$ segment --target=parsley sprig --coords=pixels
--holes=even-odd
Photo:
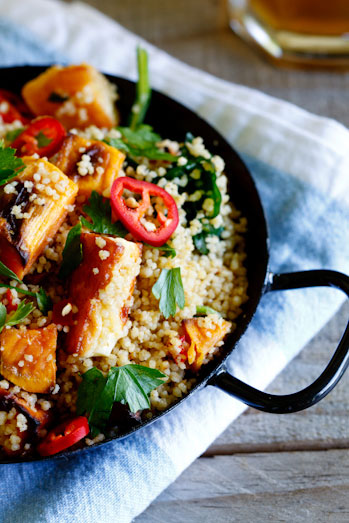
[[[117,129],[121,134],[121,138],[110,138],[105,141],[117,149],[126,153],[127,157],[137,163],[139,159],[145,157],[151,160],[156,160],[170,162],[176,161],[176,156],[167,152],[161,151],[157,145],[161,140],[161,136],[154,132],[152,127],[143,123],[151,98],[151,91],[149,79],[148,60],[148,55],[146,50],[138,47],[137,52],[138,79],[136,86],[136,97],[132,107],[129,119],[129,127],[118,127]]]
[[[104,199],[100,194],[93,190],[87,204],[83,208],[83,210],[92,221],[91,222],[82,217],[81,219],[82,225],[96,233],[111,235],[122,237],[124,237],[128,232],[119,221],[112,223],[112,214],[110,200]]]
[[[69,231],[63,251],[62,255],[63,259],[59,273],[59,277],[63,279],[67,278],[75,269],[79,266],[83,259],[83,253],[81,239],[81,234],[82,226],[80,221]]]
[[[38,292],[33,292],[23,289],[19,287],[12,286],[8,284],[0,283],[0,287],[4,288],[13,289],[17,291],[18,293],[32,297],[33,297],[37,300],[38,308],[43,314],[47,315],[48,311],[52,309],[52,301],[43,288],[40,288]],[[4,264],[0,261],[0,276],[14,280],[21,284],[24,282],[18,278],[17,275]]]
[[[145,157],[152,160],[157,160],[170,162],[174,162],[177,158],[177,156],[171,154],[160,150],[157,145],[161,140],[161,136],[153,131],[153,128],[149,125],[141,124],[134,130],[127,127],[117,127],[122,136],[121,138],[110,138],[107,142],[114,147],[125,152],[128,157],[135,161],[140,158]]]
[[[139,365],[132,364],[119,367],[112,367],[106,377],[100,370],[94,367],[82,375],[82,381],[78,389],[77,410],[77,415],[87,415],[92,435],[95,436],[106,427],[111,413],[114,402],[119,402],[128,406],[131,412],[136,412],[150,407],[149,393],[163,383],[166,375],[157,370]]]
[[[4,327],[8,326],[12,326],[16,325],[20,323],[31,313],[34,308],[33,304],[22,300],[18,306],[17,310],[12,312],[8,316],[7,313],[6,306],[0,303],[0,334]]]
[[[0,139],[0,186],[4,185],[10,181],[15,177],[22,171],[25,169],[25,165],[21,158],[18,158],[15,156],[16,150],[10,147],[4,147],[4,141]]]
[[[168,269],[162,269],[159,278],[152,288],[152,293],[159,302],[159,308],[166,319],[176,314],[177,305],[183,310],[185,303],[185,298],[183,285],[181,277],[181,271],[179,267],[176,268]]]

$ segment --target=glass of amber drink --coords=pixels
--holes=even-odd
[[[231,26],[234,31],[246,40],[255,44],[276,62],[311,66],[318,65],[328,67],[349,68],[349,0],[228,0],[228,4]]]

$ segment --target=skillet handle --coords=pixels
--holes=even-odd
[[[349,322],[333,356],[324,371],[311,385],[296,393],[285,395],[273,395],[260,391],[241,381],[224,370],[213,377],[208,383],[219,388],[248,405],[262,411],[279,414],[296,412],[307,408],[317,403],[333,389],[343,375],[349,364]],[[341,289],[349,298],[349,277],[341,273],[328,270],[315,270],[309,271],[280,274],[270,274],[264,290],[266,292],[320,286],[327,286]]]

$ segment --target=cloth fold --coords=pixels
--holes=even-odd
[[[337,122],[313,115],[286,102],[277,100],[255,90],[223,81],[186,65],[148,44],[105,16],[79,2],[66,4],[53,0],[0,0],[0,65],[65,61],[76,63],[86,61],[104,71],[135,79],[135,48],[139,42],[149,50],[152,85],[196,111],[222,133],[242,155],[256,182],[266,213],[270,231],[270,267],[274,272],[322,268],[349,272],[349,132]],[[244,406],[220,391],[207,387],[194,395],[158,422],[125,440],[83,453],[68,460],[2,466],[2,481],[0,487],[0,521],[14,523],[43,521],[128,522],[138,514],[199,455],[243,411]],[[229,359],[229,369],[238,377],[257,387],[265,387],[332,316],[345,299],[334,289],[307,289],[285,293],[277,293],[264,297],[248,330]]]

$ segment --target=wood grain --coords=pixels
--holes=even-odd
[[[220,436],[200,459],[196,461],[136,519],[137,523],[170,522],[257,522],[349,522],[349,397],[348,393],[349,377],[348,372],[339,385],[319,404],[304,412],[280,416],[266,414],[249,409]],[[187,63],[227,80],[253,87],[296,104],[320,115],[334,118],[349,126],[349,74],[337,74],[277,69],[265,61],[229,31],[224,0],[128,0],[124,2],[112,0],[84,0],[89,4],[114,18],[124,26]],[[288,393],[304,387],[321,372],[335,347],[349,315],[349,306],[346,305],[269,387],[270,393]]]
[[[349,487],[349,465],[347,451],[338,450],[314,452],[296,452],[226,456],[199,459],[168,489],[140,516],[136,519],[137,523],[168,521],[172,523],[187,521],[194,523],[214,520],[221,522],[247,521],[262,522],[266,521],[319,522],[344,522],[349,520],[349,502],[347,494]]]

